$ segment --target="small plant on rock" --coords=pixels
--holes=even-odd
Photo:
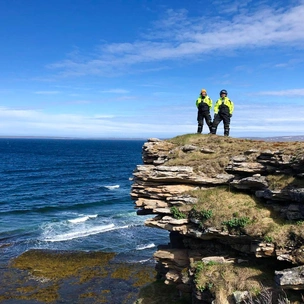
[[[187,215],[178,209],[177,207],[173,206],[173,208],[172,206],[170,210],[172,214],[172,216],[176,219],[183,219],[187,218]]]
[[[241,232],[242,228],[244,228],[244,227],[252,222],[248,217],[243,217],[237,218],[239,217],[233,217],[232,219],[225,221],[222,222],[222,225],[226,226],[229,232],[235,231],[237,232]]]
[[[194,282],[197,284],[199,283],[199,279],[201,275],[201,271],[202,272],[217,264],[216,262],[212,261],[205,263],[201,261],[196,263],[195,274],[194,278]],[[213,283],[212,282],[208,282],[202,285],[197,285],[198,290],[202,291],[206,289],[210,289],[213,287]]]
[[[200,221],[200,226],[203,226],[203,223],[207,220],[212,217],[213,213],[212,210],[208,209],[209,210],[204,210],[198,211],[194,208],[192,208],[189,213],[188,216],[189,218],[193,218],[199,221]]]
[[[268,243],[272,243],[273,242],[273,238],[270,236],[264,236],[264,241]]]

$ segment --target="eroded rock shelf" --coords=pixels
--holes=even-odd
[[[241,292],[245,298],[252,293],[248,286],[265,286],[274,293],[283,290],[302,290],[304,285],[304,246],[304,142],[270,142],[222,137],[220,136],[194,134],[181,136],[170,140],[149,139],[144,145],[142,153],[143,161],[134,171],[131,195],[139,214],[155,215],[144,223],[149,227],[170,230],[170,238],[168,246],[161,246],[154,254],[157,264],[156,269],[166,284],[174,284],[181,292],[192,293],[193,303],[241,303],[235,291]],[[223,279],[225,273],[243,274],[247,271],[249,276]]]

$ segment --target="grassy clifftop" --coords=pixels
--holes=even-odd
[[[233,156],[242,155],[248,151],[264,151],[269,150],[282,152],[286,155],[293,155],[294,161],[304,159],[304,142],[270,142],[259,140],[242,139],[236,138],[210,135],[192,134],[186,134],[169,139],[168,141],[178,147],[182,147],[188,145],[196,146],[198,149],[189,153],[184,153],[182,149],[175,149],[176,152],[171,155],[169,160],[165,165],[187,165],[192,166],[196,169],[208,174],[216,174],[224,172],[229,161]],[[253,153],[247,155],[247,161],[252,161],[256,155]],[[208,153],[201,153],[205,151]]]
[[[150,139],[143,147],[143,157],[144,165],[138,166],[134,174],[134,182],[131,195],[136,200],[136,206],[144,211],[142,214],[155,214],[154,218],[146,221],[146,226],[170,230],[171,249],[156,251],[155,256],[158,262],[160,274],[168,284],[174,283],[183,290],[193,283],[192,292],[199,303],[222,303],[236,303],[231,300],[232,293],[236,290],[256,295],[269,296],[268,292],[277,291],[281,288],[286,289],[301,289],[304,284],[301,279],[295,280],[288,276],[274,284],[275,270],[291,267],[290,273],[298,274],[299,270],[293,267],[304,265],[304,170],[304,142],[271,142],[260,140],[240,139],[213,135],[188,134],[165,140]],[[259,285],[264,282],[267,286],[267,290]],[[246,261],[239,266],[238,260]],[[283,303],[300,303],[296,301]]]

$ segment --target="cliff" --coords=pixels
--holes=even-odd
[[[145,221],[145,226],[163,229],[170,231],[170,240],[168,245],[160,246],[153,256],[157,262],[156,269],[166,284],[174,284],[183,293],[192,294],[192,303],[241,303],[245,299],[246,303],[255,303],[253,298],[270,297],[275,304],[280,299],[282,290],[291,298],[297,298],[304,286],[304,142],[271,142],[241,139],[211,135],[189,134],[168,140],[150,139],[144,144],[142,152],[143,164],[134,169],[131,195],[140,216],[150,214],[155,216]]]

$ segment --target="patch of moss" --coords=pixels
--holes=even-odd
[[[144,286],[149,283],[153,282],[155,280],[156,272],[157,271],[150,271],[152,270],[143,265],[137,265],[136,270],[134,270],[134,265],[126,264],[128,265],[121,265],[115,268],[115,269],[111,275],[112,278],[116,279],[129,280],[133,281],[133,286],[136,287],[140,287]]]
[[[133,286],[135,287],[139,287],[144,286],[154,281],[157,273],[156,272],[156,271],[151,272],[150,270],[145,267],[144,266],[141,270],[136,273],[134,277],[134,281]]]
[[[44,303],[50,303],[58,300],[59,298],[58,289],[59,291],[59,287],[58,283],[53,285],[37,289],[29,291],[24,290],[26,289],[20,288],[23,289],[22,294],[21,296],[17,296],[16,299],[25,300],[36,300],[40,301]]]
[[[93,279],[99,278],[103,278],[107,276],[108,275],[108,271],[107,268],[97,266],[92,269],[93,268],[84,268],[78,271],[79,282],[77,283],[81,284],[89,281]]]
[[[69,295],[69,287],[73,292],[73,300],[78,303],[87,303],[87,299],[96,303],[109,303],[116,300],[115,292],[117,280],[121,280],[130,286],[130,291],[127,291],[121,303],[129,303],[137,298],[140,288],[145,286],[155,280],[156,272],[152,265],[138,264],[127,264],[114,261],[115,253],[92,252],[55,251],[45,250],[30,250],[11,261],[10,266],[2,276],[2,288],[3,292],[0,296],[0,301],[9,300],[13,300],[40,301],[44,303],[55,303],[66,300]],[[118,294],[118,299],[122,296]]]
[[[94,298],[99,295],[95,294],[97,293],[92,292],[88,292],[83,294],[82,294],[78,297],[81,298]]]
[[[132,274],[132,272],[131,265],[121,265],[117,267],[116,267],[115,271],[111,274],[111,277],[117,279],[129,280]]]
[[[13,288],[7,287],[8,291],[4,297],[8,299],[12,299],[35,300],[47,303],[58,301],[60,297],[58,292],[61,284],[66,280],[73,278],[68,284],[82,284],[94,280],[104,278],[108,275],[108,267],[109,263],[114,257],[115,253],[93,252],[52,251],[48,250],[29,250],[11,261],[10,266],[13,270],[8,273],[5,283],[9,284],[10,281],[14,281]],[[18,280],[14,280],[13,269],[21,270],[22,275]],[[88,292],[79,296],[83,298],[91,297],[96,298],[95,292]],[[104,302],[102,298],[99,303],[107,303],[106,299]],[[10,273],[12,277],[8,278]]]
[[[58,252],[43,250],[31,250],[24,253],[12,261],[11,266],[19,269],[26,270],[35,276],[58,280],[74,275],[79,275],[79,272],[83,272],[90,267],[102,267],[108,264],[110,260],[114,258],[115,253],[91,252],[76,252],[62,251]],[[86,278],[90,277],[89,273]]]
[[[101,292],[104,294],[106,294],[110,293],[110,290],[102,290]]]

